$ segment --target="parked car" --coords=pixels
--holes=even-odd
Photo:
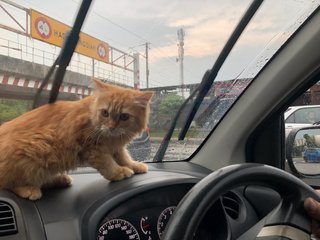
[[[286,110],[284,114],[285,122],[285,127],[286,135],[288,135],[290,131],[294,128],[310,126],[320,121],[320,105],[304,105],[302,106],[291,106]]]
[[[287,165],[285,154],[284,112],[303,91],[320,80],[320,53],[319,49],[320,29],[320,0],[282,1],[216,1],[158,1],[116,1],[109,5],[106,1],[96,0],[90,10],[84,29],[117,43],[127,45],[126,49],[138,48],[144,42],[153,41],[150,51],[150,81],[157,74],[171,84],[177,79],[179,69],[174,59],[177,54],[176,29],[185,26],[185,31],[179,30],[179,64],[184,59],[185,80],[197,83],[197,87],[191,86],[191,92],[184,91],[186,101],[175,112],[176,116],[155,156],[150,156],[147,161],[149,171],[117,182],[111,182],[103,178],[94,168],[80,168],[72,173],[73,185],[66,188],[43,188],[42,198],[36,201],[25,200],[5,189],[0,190],[0,239],[79,240],[104,239],[115,240],[194,240],[213,239],[217,240],[286,239],[311,239],[311,221],[303,209],[303,200],[308,196],[320,201],[320,197],[313,188],[320,188],[320,169],[315,168],[316,174],[296,177]],[[213,83],[219,81],[229,81],[221,94],[232,94],[232,103],[223,106],[217,101],[215,106],[219,111],[219,122],[209,116],[203,116],[203,120],[212,119],[212,123],[205,125],[192,140],[184,137],[204,98],[215,92]],[[38,7],[47,14],[55,13],[57,18],[69,22],[73,11],[78,5],[78,1],[57,0],[53,1],[22,1],[28,5],[18,9]],[[48,22],[42,17],[37,23],[44,34],[49,37]],[[110,54],[111,69],[118,64],[118,57]],[[180,131],[178,144],[170,136],[174,130]],[[178,116],[184,112],[183,126],[176,127]],[[8,90],[7,79],[0,82],[1,91]],[[17,51],[14,57],[21,58],[27,52]],[[170,62],[158,72],[151,69],[161,66],[166,62]],[[183,108],[193,101],[192,108],[187,112]],[[29,39],[23,35],[18,48]],[[97,68],[101,64],[89,59]],[[80,8],[84,13],[88,3]],[[47,61],[43,61],[35,66],[40,67]],[[162,84],[158,93],[171,90],[163,90]],[[208,109],[207,114],[212,114],[214,109]],[[60,35],[58,30],[51,35]],[[204,74],[203,80],[197,71]],[[19,83],[14,77],[10,81]],[[5,47],[5,54],[11,49]],[[17,63],[13,69],[21,67]],[[210,68],[207,75],[203,71]],[[118,29],[122,34],[116,36]],[[9,59],[0,63],[5,65]],[[178,87],[184,89],[188,84]],[[241,81],[241,88],[236,84]],[[7,0],[0,5],[8,4]],[[127,23],[125,28],[120,25]]]
[[[320,163],[320,148],[307,148],[303,153],[303,158],[306,162],[315,163]]]

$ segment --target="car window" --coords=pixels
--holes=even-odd
[[[319,81],[293,101],[290,107],[284,112],[286,139],[286,148],[289,150],[291,146],[287,146],[291,139],[293,139],[292,151],[286,151],[291,154],[287,155],[287,160],[289,159],[289,166],[287,169],[302,175],[319,175],[320,149],[320,138],[319,131],[312,128],[317,128],[320,120],[320,109],[319,86]],[[291,137],[289,134],[292,132]]]
[[[301,123],[312,124],[316,122],[320,121],[320,108],[314,107],[310,107],[312,108],[304,108],[298,109],[294,112],[286,119],[286,123]]]

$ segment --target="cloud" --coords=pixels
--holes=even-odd
[[[169,57],[176,57],[178,53],[178,49],[177,45],[178,41],[177,37],[176,30],[182,27],[185,31],[184,48],[185,57],[191,56],[197,58],[209,56],[216,56],[221,50],[238,23],[245,9],[244,7],[236,4],[230,11],[230,1],[229,4],[226,3],[213,14],[207,10],[213,8],[201,8],[199,15],[195,16],[191,14],[183,14],[178,13],[174,16],[170,16],[167,21],[167,26],[172,28],[174,32],[166,38],[172,40],[153,50],[164,53],[154,57],[158,58]],[[284,29],[288,28],[288,19],[294,20],[301,8],[296,7],[285,15],[283,14],[283,10],[287,3],[284,2],[282,7],[275,8],[273,3],[266,3],[261,10],[243,33],[238,44],[237,48],[244,48],[252,46],[258,46],[262,49],[273,39],[278,36]],[[189,17],[181,17],[186,15]]]
[[[182,26],[187,27],[195,26],[196,25],[202,22],[209,17],[205,16],[202,15],[202,16],[191,17],[183,18],[178,19],[173,21],[168,24],[168,26],[173,27],[174,27],[178,28]]]
[[[184,23],[186,25],[192,25],[184,28],[185,32],[184,47],[185,52],[185,56],[201,57],[210,55],[214,55],[218,53],[222,48],[232,31],[235,26],[235,22],[221,19],[221,20],[214,19],[198,18],[187,18],[178,20],[174,23],[171,24],[175,26],[180,23]],[[177,56],[178,51],[177,42],[178,44],[177,35],[175,35],[176,40],[175,43],[171,42],[164,46],[159,47],[154,51],[165,53],[165,56],[170,57]],[[171,40],[173,37],[171,35]]]

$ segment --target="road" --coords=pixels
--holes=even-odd
[[[170,161],[183,160],[189,158],[199,145],[200,144],[195,141],[181,141],[173,140],[171,144],[169,144],[166,154],[164,158],[165,161]],[[156,140],[158,141],[151,140],[151,157],[152,159],[155,155],[160,145],[160,141]]]
[[[295,166],[299,172],[306,174],[320,174],[320,163],[309,163],[305,162],[302,158],[294,158],[293,161]]]

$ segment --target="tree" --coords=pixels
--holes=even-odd
[[[179,108],[184,101],[184,98],[181,96],[174,94],[168,94],[161,102],[159,106],[159,112],[161,120],[160,122],[161,122],[162,127],[166,127],[167,124],[172,120],[176,113]]]
[[[184,101],[184,98],[178,95],[174,94],[168,94],[161,103],[159,107],[159,110],[161,114],[168,114],[175,115],[171,113],[175,113],[176,111]]]

